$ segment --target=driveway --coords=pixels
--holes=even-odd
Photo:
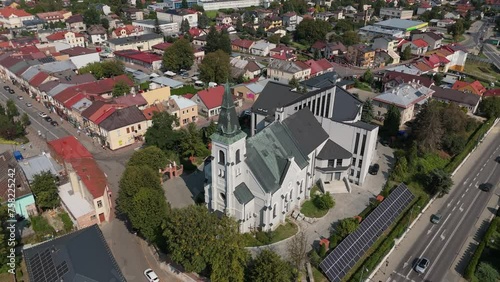
[[[196,171],[189,174],[185,173],[179,177],[174,178],[168,180],[163,183],[163,188],[165,189],[165,193],[167,200],[170,204],[172,208],[182,208],[191,205],[195,203],[195,197],[200,193],[204,191],[204,187],[203,187],[205,178],[203,170],[203,165],[200,165]]]

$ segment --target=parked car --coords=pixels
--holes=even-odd
[[[27,108],[28,107],[32,107],[32,104],[30,103],[26,103]]]
[[[483,183],[479,185],[479,189],[485,192],[489,192],[493,187],[493,184],[489,183]]]
[[[49,123],[53,121],[50,117],[46,116],[44,119],[48,122],[49,122]]]
[[[500,163],[500,156],[497,156],[495,159],[496,162]]]
[[[158,282],[160,281],[156,273],[151,269],[146,269],[144,272],[144,274],[148,280],[150,282]]]
[[[47,116],[48,115],[43,112],[39,112],[38,115],[43,118],[46,118]]]
[[[10,94],[15,94],[15,91],[12,89],[10,89],[8,90]]]
[[[442,215],[440,214],[433,214],[431,217],[431,222],[435,224],[438,224],[440,221],[442,217]]]
[[[6,85],[3,87],[5,90],[9,90],[10,88],[10,87]]]
[[[377,175],[379,170],[379,164],[375,164],[371,166],[369,170],[369,173],[373,175]]]
[[[415,267],[415,271],[419,273],[424,273],[428,267],[430,263],[429,259],[423,257],[421,258],[420,258]]]
[[[59,125],[57,121],[52,121],[49,123],[53,126],[58,126]]]
[[[23,100],[24,99],[23,96],[19,96],[17,97],[19,100]]]

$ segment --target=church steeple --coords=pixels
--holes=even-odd
[[[239,122],[231,92],[230,90],[229,83],[225,83],[225,91],[223,97],[218,123],[217,133],[225,137],[232,137],[236,135],[242,131],[240,127]]]

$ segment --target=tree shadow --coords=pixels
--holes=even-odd
[[[496,215],[497,213],[497,209],[490,207],[488,207],[488,209],[492,214]]]
[[[465,270],[469,263],[471,257],[472,257],[477,246],[478,245],[473,242],[470,242],[467,247],[465,251],[461,257],[460,258],[458,262],[455,266],[455,271],[460,274],[464,274]]]

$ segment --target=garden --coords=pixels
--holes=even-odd
[[[312,198],[305,201],[302,205],[300,212],[302,214],[306,217],[313,218],[320,218],[326,215],[330,209],[334,207],[335,203],[332,197],[329,192],[325,193],[326,194],[321,193],[320,189],[316,185],[311,188],[310,194]]]
[[[243,233],[244,247],[254,247],[272,244],[283,240],[291,237],[298,232],[298,226],[292,222],[286,219],[286,223],[279,226],[273,231],[263,232],[265,231],[259,231],[252,233]]]

